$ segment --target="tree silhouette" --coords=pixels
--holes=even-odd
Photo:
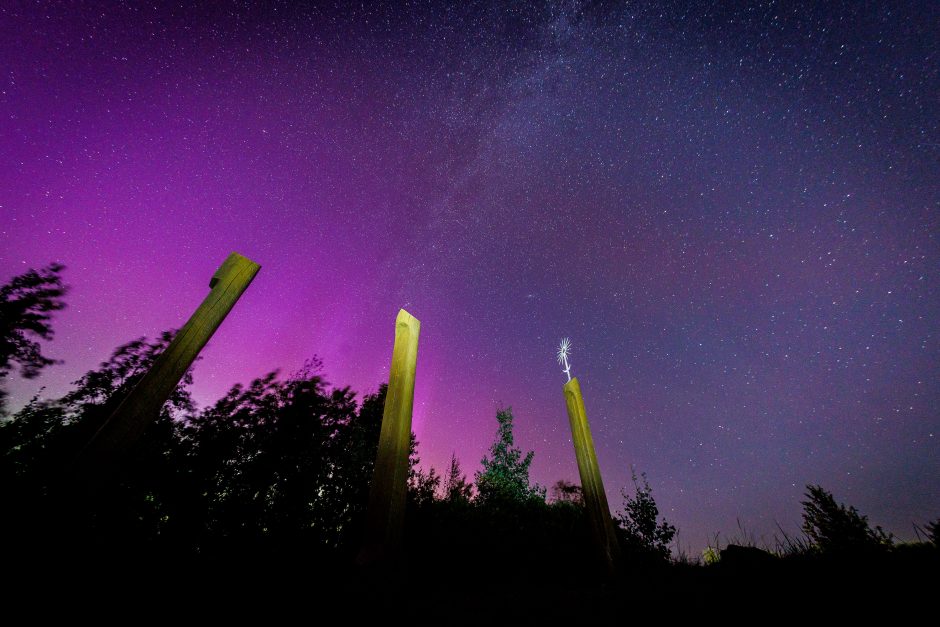
[[[165,332],[155,340],[138,339],[118,347],[107,360],[75,382],[76,388],[58,400],[34,399],[0,426],[0,472],[5,477],[3,499],[15,514],[4,521],[22,538],[24,548],[30,541],[49,550],[89,550],[104,541],[119,553],[122,546],[141,546],[166,533],[168,520],[175,524],[179,518],[178,503],[186,492],[179,434],[180,422],[194,408],[187,387],[192,381],[188,372],[154,421],[123,461],[117,472],[95,482],[95,498],[72,482],[75,457],[173,337],[173,332]]]
[[[110,567],[121,559],[149,570],[159,559],[176,576],[204,566],[208,575],[232,577],[222,585],[244,590],[277,572],[287,581],[298,559],[345,590],[354,604],[375,597],[365,582],[349,577],[351,560],[359,548],[387,390],[385,383],[358,404],[353,390],[329,385],[316,356],[286,378],[273,371],[248,383],[234,385],[221,399],[198,411],[190,395],[191,373],[187,374],[140,439],[91,497],[73,491],[69,477],[76,454],[172,340],[172,330],[154,339],[140,338],[119,346],[107,359],[77,380],[72,390],[57,400],[33,400],[0,425],[0,536],[5,540],[7,564],[105,564],[111,572],[128,572]],[[477,495],[454,454],[445,475],[419,466],[418,443],[412,433],[406,535],[409,563],[426,572],[451,573],[428,584],[421,593],[450,608],[471,590],[479,603],[501,613],[560,585],[591,586],[584,574],[592,569],[589,522],[580,503],[580,486],[563,480],[553,485],[553,503],[545,504],[545,489],[529,481],[533,454],[515,446],[512,410],[497,410],[498,433],[476,474]],[[920,566],[933,568],[937,548],[926,543],[869,554],[871,547],[890,548],[891,536],[817,486],[807,486],[803,528],[817,549],[790,563],[802,577],[828,558],[820,553],[842,550],[867,557],[849,566],[869,565],[870,580],[895,578]],[[639,576],[664,598],[679,593],[673,582],[706,597],[702,587],[773,577],[775,567],[742,561],[740,571],[717,569],[714,581],[696,576],[681,584],[682,568],[664,565],[677,530],[661,517],[645,475],[633,473],[634,492],[625,494],[617,533]],[[939,520],[926,526],[935,544]],[[591,589],[569,588],[580,595]]]
[[[165,331],[157,338],[151,341],[143,337],[124,344],[115,349],[108,359],[73,383],[76,387],[60,399],[39,401],[36,397],[0,426],[0,452],[3,456],[5,469],[15,475],[45,469],[50,472],[58,472],[72,461],[76,453],[90,438],[173,338],[174,331]],[[189,388],[193,376],[188,372],[171,395],[161,412],[160,420],[165,422],[182,419],[194,410]]]
[[[453,452],[449,469],[444,479],[444,499],[449,502],[467,502],[473,497],[473,485],[467,481],[466,477],[461,470],[459,460]]]
[[[654,555],[663,559],[668,559],[670,552],[669,545],[676,535],[677,529],[665,520],[659,521],[659,512],[645,473],[641,473],[642,486],[635,472],[631,472],[634,486],[634,496],[622,491],[624,506],[618,517],[618,521],[625,534],[629,549]]]
[[[286,547],[292,543],[320,549],[347,549],[352,540],[348,533],[364,510],[377,443],[386,386],[382,386],[378,395],[367,396],[357,412],[354,393],[347,387],[330,389],[320,372],[321,364],[317,358],[283,382],[274,371],[247,386],[235,385],[225,397],[196,416],[183,429],[184,437],[190,442],[192,475],[204,497],[208,539],[267,546],[273,543]]]
[[[39,340],[50,340],[53,336],[51,321],[53,312],[61,310],[65,307],[64,297],[68,289],[63,283],[60,275],[64,268],[63,264],[53,263],[39,270],[32,269],[15,277],[8,283],[0,287],[0,378],[5,378],[14,367],[18,365],[21,376],[28,379],[35,378],[46,367],[60,362],[42,354]],[[7,393],[0,386],[0,410],[3,410]]]
[[[866,516],[859,514],[855,507],[837,503],[832,494],[818,485],[807,485],[806,501],[801,502],[804,508],[802,529],[809,539],[818,550],[824,552],[844,552],[852,550],[863,550],[892,545],[893,537],[877,525],[874,529],[870,527]]]
[[[484,503],[491,502],[521,502],[536,500],[544,502],[546,493],[545,488],[530,484],[529,470],[535,452],[530,451],[523,456],[521,449],[514,446],[513,423],[513,415],[510,406],[497,411],[498,430],[496,439],[492,445],[488,456],[484,456],[481,462],[482,470],[476,473],[475,478],[479,500]]]

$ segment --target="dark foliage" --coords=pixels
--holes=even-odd
[[[495,504],[524,502],[532,500],[544,502],[546,492],[544,488],[530,483],[529,470],[535,453],[531,450],[523,456],[522,451],[514,443],[513,423],[514,419],[511,408],[507,407],[497,411],[496,417],[498,425],[497,435],[488,455],[481,460],[482,469],[474,475],[478,494],[477,498],[482,502],[491,502]]]
[[[928,539],[936,547],[940,548],[940,518],[926,524],[925,529]]]
[[[449,469],[443,483],[443,499],[450,502],[468,502],[473,496],[473,485],[467,479],[461,469],[459,461],[454,453],[452,457]]]
[[[152,364],[173,338],[174,332],[168,331],[152,342],[141,338],[118,347],[108,359],[73,383],[76,388],[60,399],[41,401],[35,398],[8,420],[0,424],[0,451],[4,471],[20,478],[31,474],[63,470],[62,466],[70,462],[79,448],[89,439]],[[169,424],[189,414],[194,407],[188,388],[193,379],[189,371],[163,407],[159,422]]]
[[[624,506],[618,516],[618,521],[623,532],[627,546],[632,553],[652,555],[665,560],[670,556],[670,545],[677,532],[676,528],[665,520],[659,521],[659,511],[646,477],[645,473],[641,474],[642,484],[634,472],[632,476],[634,487],[634,494],[630,495],[623,490]]]
[[[59,400],[33,401],[0,426],[0,464],[9,501],[24,515],[6,521],[22,533],[49,531],[43,519],[68,517],[70,533],[82,535],[85,545],[106,545],[116,550],[132,536],[139,545],[166,546],[184,554],[221,555],[235,545],[243,555],[288,550],[301,546],[308,551],[351,551],[366,501],[381,421],[386,385],[364,398],[359,408],[349,388],[328,389],[316,358],[285,381],[271,373],[244,386],[238,384],[213,405],[196,413],[188,391],[192,379],[188,373],[165,405],[159,417],[108,483],[97,487],[95,496],[78,501],[64,496],[76,492],[69,480],[77,453],[172,339],[171,331],[154,341],[139,339],[119,347],[109,359],[77,381],[75,389]]]
[[[410,505],[420,507],[428,505],[438,499],[438,493],[443,479],[432,466],[425,472],[420,466],[420,458],[418,454],[418,442],[412,432],[411,436],[409,460],[410,468],[408,486],[408,497]]]
[[[803,508],[803,531],[818,550],[824,552],[843,552],[883,548],[892,545],[892,535],[885,533],[881,526],[870,527],[866,516],[860,515],[856,508],[837,503],[832,494],[817,485],[808,485],[806,494],[807,500],[802,502]]]
[[[558,480],[552,487],[552,503],[568,503],[579,506],[583,504],[583,492],[581,486],[565,480]]]
[[[412,436],[405,534],[405,569],[373,580],[350,566],[359,546],[387,388],[384,384],[360,400],[350,388],[330,386],[316,357],[285,379],[274,372],[233,388],[214,404],[197,411],[188,391],[192,379],[188,373],[120,468],[89,492],[72,482],[74,457],[172,339],[171,331],[154,340],[138,339],[117,348],[110,358],[75,382],[74,390],[57,400],[33,400],[0,426],[0,500],[6,507],[0,522],[10,574],[39,568],[69,583],[64,589],[97,589],[101,582],[137,593],[157,590],[162,603],[169,583],[194,589],[193,597],[241,606],[250,599],[280,599],[287,595],[355,613],[415,595],[428,615],[502,617],[582,618],[622,612],[624,598],[663,602],[679,597],[701,604],[733,586],[745,598],[756,598],[767,585],[796,594],[822,585],[836,599],[832,581],[849,581],[846,594],[865,599],[876,580],[913,588],[927,580],[920,573],[937,566],[938,547],[926,544],[891,547],[889,536],[818,486],[809,486],[803,514],[807,534],[818,551],[796,551],[782,559],[750,547],[726,547],[716,569],[668,561],[676,529],[662,518],[645,475],[635,476],[617,521],[624,566],[618,580],[609,580],[596,560],[578,486],[562,480],[555,484],[551,503],[528,476],[533,454],[515,447],[511,409],[497,411],[497,435],[477,475],[477,494],[454,456],[445,475],[420,467],[417,440]],[[862,562],[829,557],[865,554]],[[936,543],[936,521],[925,528]],[[104,571],[103,579],[88,576],[97,569]]]
[[[32,269],[15,277],[8,283],[0,287],[0,379],[5,378],[17,365],[21,376],[28,379],[35,378],[45,367],[61,362],[43,355],[39,340],[52,340],[53,332],[51,323],[53,313],[65,307],[64,297],[68,289],[64,284],[61,277],[64,265],[53,263],[39,270]],[[4,405],[6,393],[0,386],[0,411]]]

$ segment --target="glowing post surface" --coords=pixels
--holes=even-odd
[[[396,318],[394,346],[380,437],[369,498],[366,533],[364,544],[357,561],[363,565],[395,557],[401,545],[408,476],[413,402],[420,321],[401,308]]]

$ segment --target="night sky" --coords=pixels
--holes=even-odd
[[[402,306],[421,320],[414,418],[423,464],[445,469],[453,451],[472,473],[495,436],[497,406],[513,406],[518,445],[535,451],[533,477],[543,485],[578,477],[555,352],[561,337],[572,338],[572,374],[580,379],[611,506],[619,509],[632,466],[648,475],[656,501],[694,555],[711,539],[740,535],[737,520],[759,541],[777,530],[798,531],[803,486],[817,482],[902,538],[913,537],[912,525],[940,516],[940,290],[940,160],[940,10],[936,3],[726,3],[652,4],[461,2],[447,8],[418,3],[381,6],[212,5],[201,8],[4,2],[0,12],[0,281],[57,259],[72,290],[46,354],[65,361],[34,381],[8,380],[13,410],[38,391],[53,398],[125,341],[180,326],[207,293],[210,275],[231,250],[259,262],[263,268],[196,364],[194,394],[203,407],[231,387],[279,367],[286,376],[316,353],[330,383],[368,394],[387,378],[396,312]]]

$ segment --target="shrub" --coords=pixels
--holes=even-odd
[[[636,494],[630,496],[623,490],[624,508],[618,516],[618,521],[625,534],[629,547],[633,550],[652,554],[667,560],[670,555],[669,545],[676,535],[677,529],[665,520],[659,521],[659,512],[645,474],[641,474],[642,486],[634,472],[632,478]]]
[[[885,532],[880,526],[870,527],[866,516],[861,515],[854,507],[836,503],[832,494],[817,485],[808,485],[806,496],[808,500],[803,502],[803,530],[817,550],[824,552],[842,552],[861,549],[869,549],[889,546],[893,545],[893,536]]]

